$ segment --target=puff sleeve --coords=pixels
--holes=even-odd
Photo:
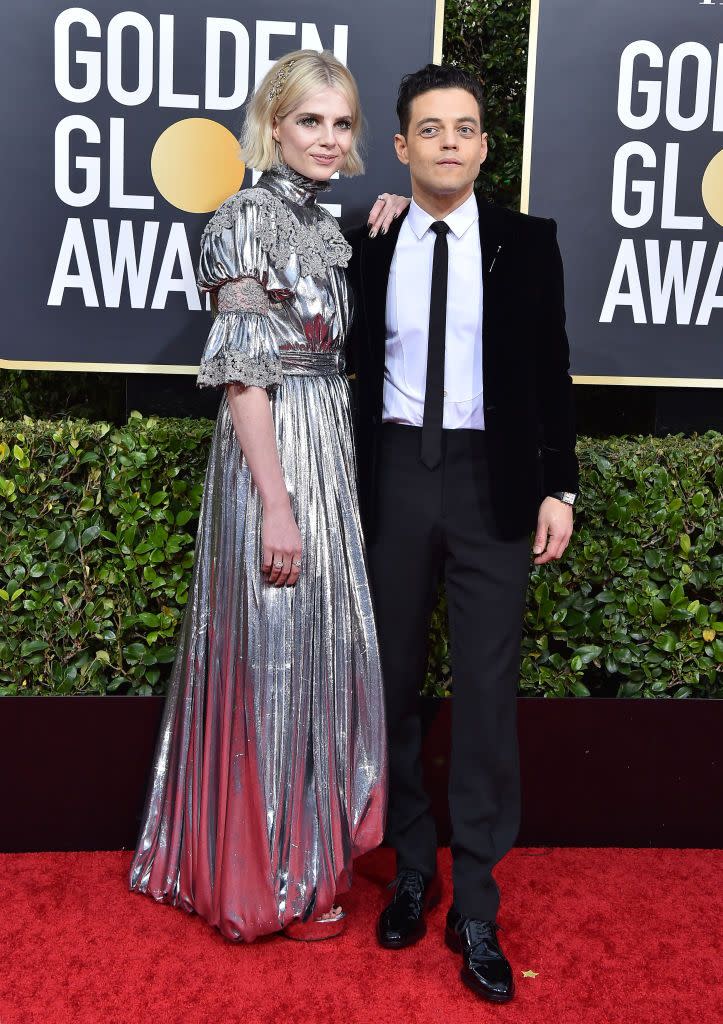
[[[199,288],[212,293],[212,301],[217,311],[202,355],[197,381],[198,387],[212,387],[235,383],[257,386],[273,391],[282,381],[281,361],[269,317],[269,271],[268,256],[261,243],[263,233],[262,212],[252,199],[242,192],[224,202],[211,219],[202,236],[198,280]]]

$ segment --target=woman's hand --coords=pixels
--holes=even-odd
[[[370,229],[370,237],[375,237],[379,232],[386,233],[393,220],[401,214],[411,202],[410,198],[382,192],[378,197],[371,209],[368,219],[368,225]]]
[[[302,544],[301,535],[288,502],[285,506],[264,508],[262,530],[263,559],[262,570],[269,584],[279,587],[295,585],[300,575],[302,558]]]
[[[268,394],[262,387],[228,384],[227,389],[228,404],[239,445],[247,461],[262,502],[263,512],[262,535],[262,571],[269,583],[278,587],[294,585],[298,580],[301,568],[301,536],[293,515],[279,459],[274,426]]]

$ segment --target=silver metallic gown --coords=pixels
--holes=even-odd
[[[348,385],[343,373],[342,351],[352,311],[345,271],[350,251],[333,217],[315,202],[319,186],[285,167],[263,174],[256,187],[240,191],[221,206],[204,231],[198,285],[213,293],[218,309],[201,362],[198,381],[202,387],[239,382],[268,389],[282,469],[303,543],[303,569],[296,587],[273,588],[262,578],[261,501],[236,438],[225,394],[221,402],[206,475],[191,588],[172,673],[139,840],[130,872],[130,888],[201,915],[230,939],[250,940],[331,908],[336,895],[350,885],[352,858],[381,843],[386,801],[386,760],[382,681],[357,503]]]

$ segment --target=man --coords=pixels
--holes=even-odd
[[[491,870],[514,843],[519,824],[519,780],[516,733],[516,694],[521,629],[530,558],[530,532],[536,527],[533,549],[537,566],[562,556],[572,531],[572,507],[578,478],[563,298],[563,275],[554,222],[518,214],[476,199],[473,186],[487,153],[480,85],[459,68],[430,65],[402,80],[397,108],[401,130],[395,137],[397,156],[410,169],[413,202],[386,234],[351,233],[354,254],[349,268],[358,303],[351,352],[357,374],[359,478],[386,691],[390,752],[390,785],[387,840],[396,849],[398,873],[394,895],[378,921],[378,938],[383,947],[397,950],[418,941],[425,932],[425,911],[439,898],[434,825],[422,780],[419,693],[425,671],[428,628],[441,577],[445,579],[452,649],[453,711],[449,798],[452,825],[453,901],[447,916],[446,942],[463,956],[462,980],[476,993],[498,1003],[513,998],[513,974],[497,940],[498,891]]]

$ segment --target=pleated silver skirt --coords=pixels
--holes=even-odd
[[[197,540],[193,580],[167,696],[139,840],[130,872],[130,889],[198,913],[230,939],[249,941],[331,908],[336,895],[350,886],[353,858],[377,846],[382,839],[386,802],[386,759],[382,680],[356,495],[348,384],[328,355],[303,353],[284,362],[284,381],[271,401],[281,464],[303,542],[303,570],[295,588],[274,588],[261,577],[261,502],[236,438],[226,398],[222,399],[208,465]]]

